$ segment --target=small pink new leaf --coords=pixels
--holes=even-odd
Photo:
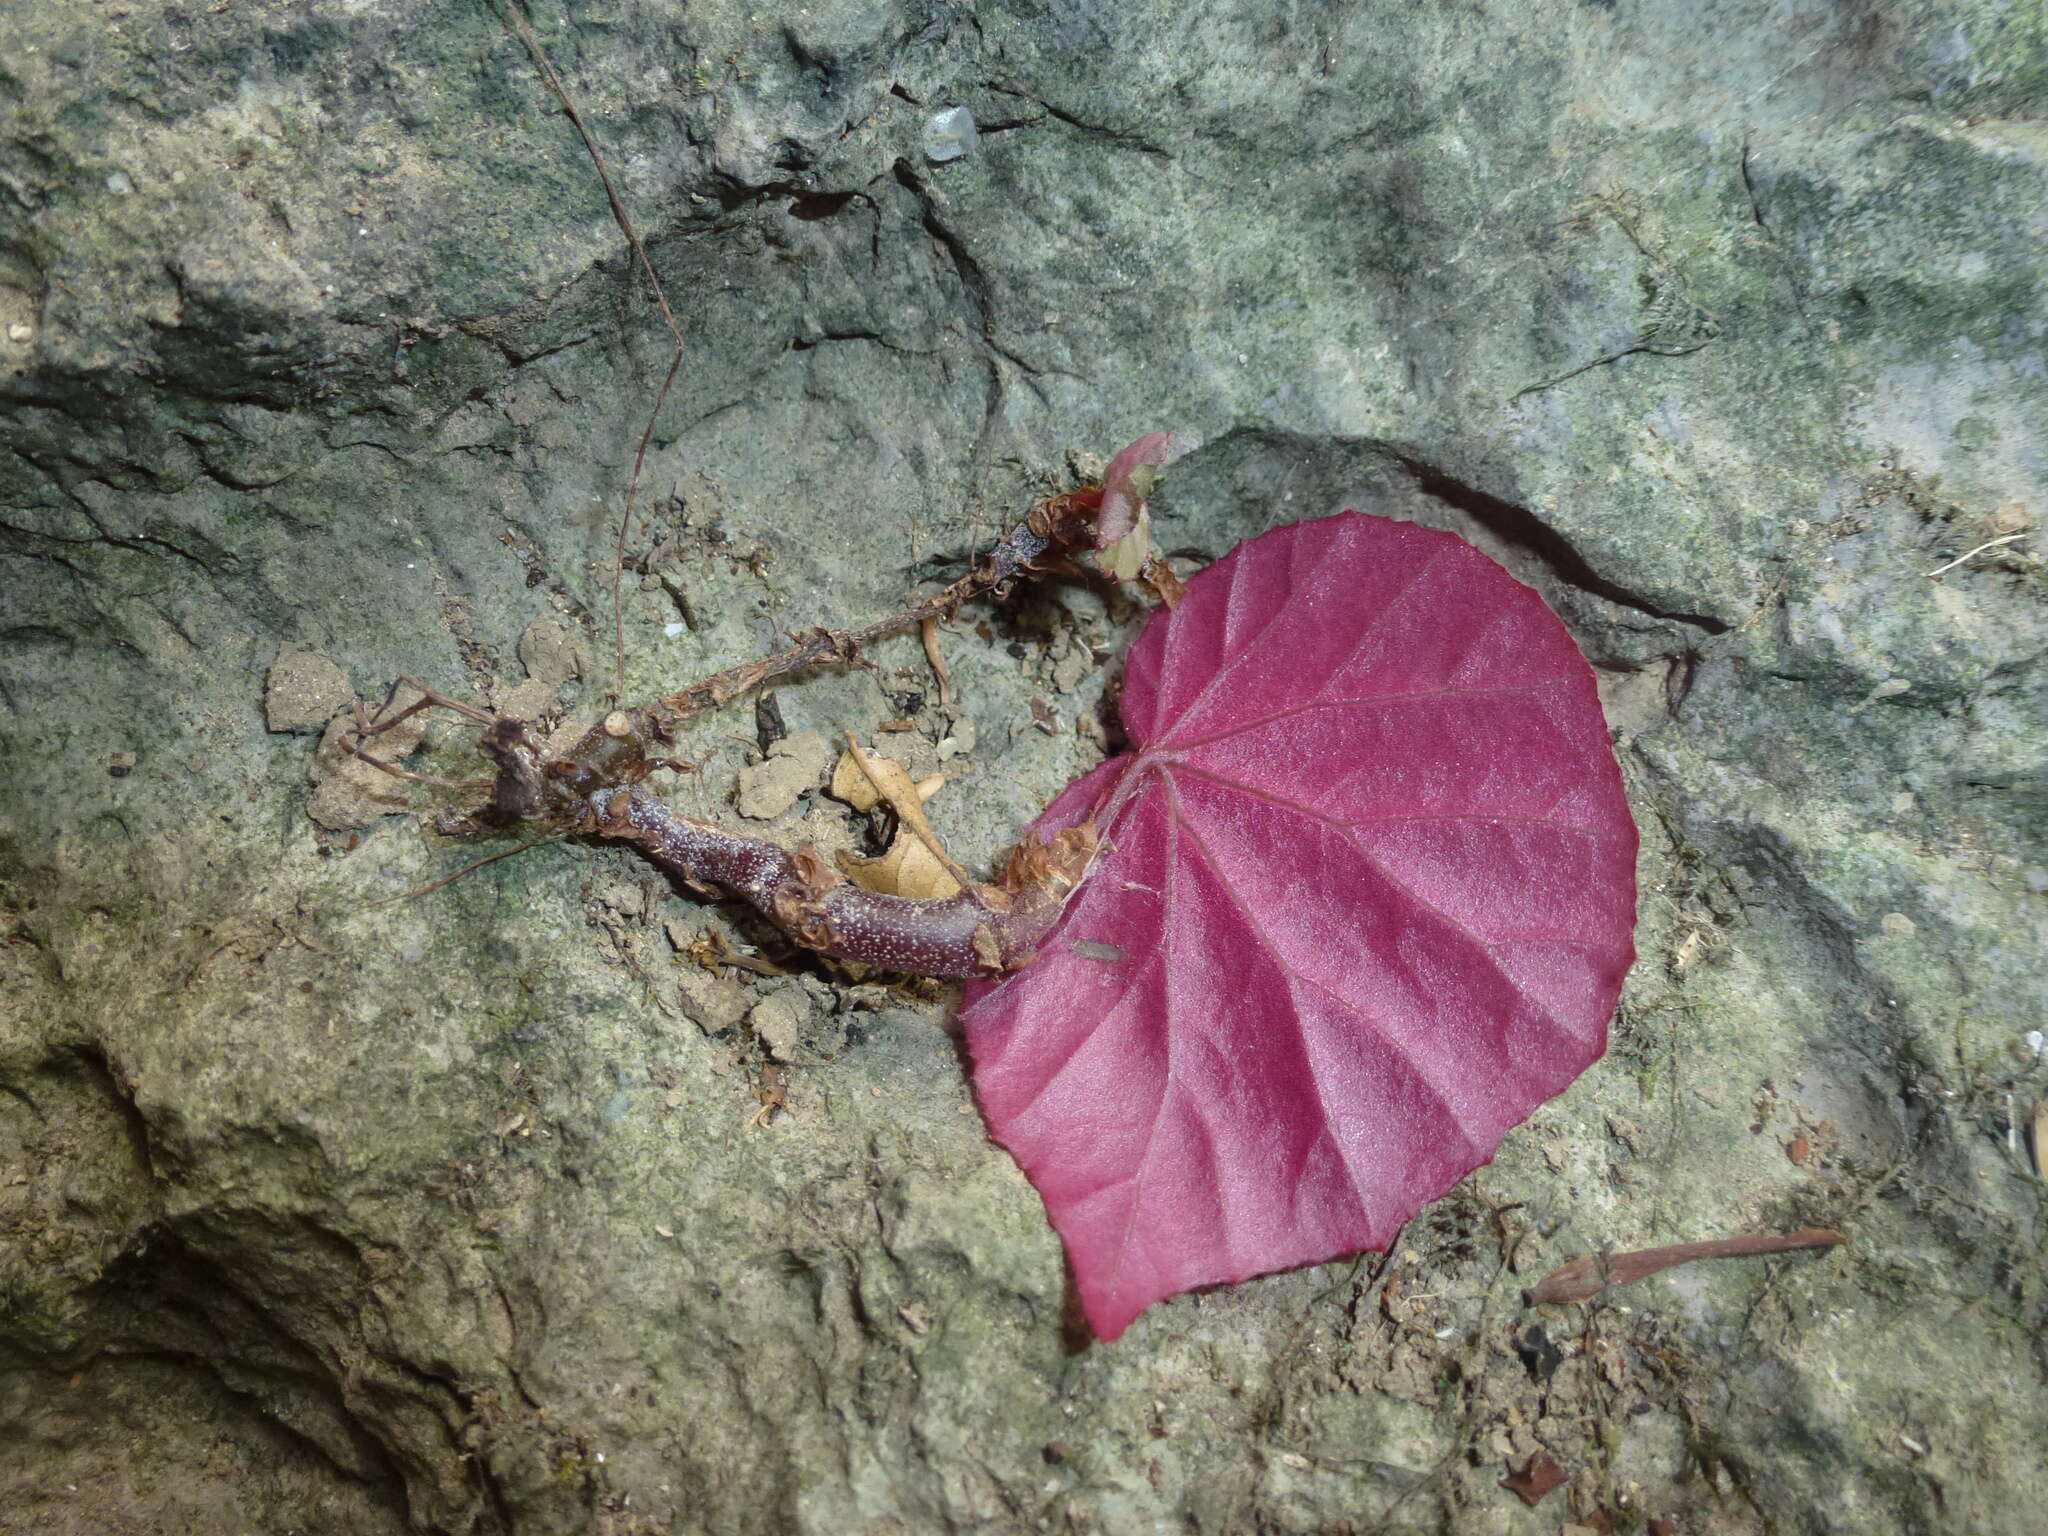
[[[1174,441],[1173,433],[1155,432],[1140,437],[1115,455],[1105,472],[1102,484],[1103,495],[1097,525],[1096,549],[1106,549],[1131,531],[1157,477],[1153,467],[1164,463]]]
[[[1154,1299],[1388,1244],[1405,1220],[1492,1156],[1503,1134],[1597,1059],[1632,948],[1635,835],[1587,663],[1538,596],[1457,537],[1350,512],[1275,530],[1238,548],[1192,580],[1178,609],[1156,612],[1128,657],[1122,715],[1135,749],[1074,782],[1036,824],[1044,836],[1094,815],[1105,849],[1027,970],[972,990],[963,1018],[979,1098],[994,1136],[1019,1159],[1064,1240],[1096,1335],[1113,1339]]]

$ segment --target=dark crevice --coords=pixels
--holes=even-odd
[[[1669,717],[1675,721],[1679,719],[1684,705],[1696,685],[1702,658],[1698,651],[1688,649],[1672,654],[1669,658],[1670,667],[1665,680],[1665,702]]]
[[[793,203],[837,196],[837,190],[808,187],[793,179],[781,179],[758,183],[743,182],[729,176],[714,174],[715,178],[708,192],[718,203],[722,213],[729,214],[776,199],[788,199]]]
[[[128,536],[102,535],[106,542],[140,552],[159,551],[177,556],[194,564],[210,576],[218,574],[207,559],[173,541],[157,535],[140,533]],[[225,552],[215,551],[217,556]]]
[[[295,472],[289,471],[274,478],[261,480],[246,480],[216,465],[208,456],[208,445],[204,439],[191,432],[183,431],[176,434],[190,446],[201,472],[204,476],[225,488],[239,492],[267,490],[292,479]]]
[[[71,506],[94,530],[93,535],[81,537],[63,535],[7,525],[5,531],[14,535],[45,540],[50,543],[75,547],[98,545],[144,554],[171,554],[190,562],[211,577],[219,574],[207,559],[172,540],[150,533],[116,534],[106,528],[90,503],[45,466],[19,449],[14,449],[15,455],[39,470],[65,497]],[[208,546],[215,558],[232,565],[236,561],[229,552]]]
[[[1421,491],[1466,514],[1497,537],[1529,551],[1561,581],[1590,594],[1662,621],[1684,624],[1713,635],[1727,633],[1732,625],[1712,615],[1664,608],[1602,575],[1558,532],[1527,509],[1491,495],[1419,460],[1398,453],[1395,458]]]
[[[528,352],[522,352],[505,337],[495,334],[484,325],[463,324],[457,327],[462,333],[482,342],[496,350],[502,361],[513,371],[583,345],[594,339],[593,333],[581,333]]]
[[[791,339],[790,348],[795,351],[808,351],[829,343],[846,342],[863,342],[870,343],[890,352],[907,353],[912,350],[894,344],[876,332],[855,330],[847,331],[836,331],[826,330],[809,337],[798,336]]]
[[[215,1257],[196,1249],[175,1231],[158,1227],[148,1232],[143,1246],[114,1260],[92,1289],[105,1331],[87,1358],[107,1362],[149,1359],[207,1380],[258,1425],[281,1438],[335,1479],[365,1491],[399,1521],[417,1528],[400,1451],[350,1401],[352,1391],[314,1344],[292,1332],[261,1298],[248,1292]],[[328,1427],[324,1435],[310,1428],[315,1420]]]
[[[286,473],[268,480],[243,480],[209,462],[202,454],[195,454],[201,473],[208,479],[227,489],[239,492],[263,491],[284,484],[295,477],[296,471]]]
[[[792,195],[788,208],[790,215],[800,221],[817,222],[836,216],[857,200],[868,201],[864,193],[852,190],[800,193]]]
[[[370,448],[380,451],[402,466],[410,467],[412,461],[405,454],[383,442],[368,438],[340,441],[330,445],[332,451],[336,453],[356,448]],[[480,445],[460,445],[466,448]]]
[[[85,1074],[100,1089],[108,1103],[121,1118],[136,1165],[152,1183],[158,1182],[159,1175],[151,1149],[147,1121],[128,1090],[118,1077],[106,1055],[93,1045],[74,1046],[74,1055],[85,1070]]]
[[[153,534],[141,533],[126,535],[110,533],[88,514],[99,533],[88,542],[147,555],[169,554],[190,562],[211,577],[218,574],[205,558],[171,540]]]
[[[1173,160],[1171,152],[1161,144],[1136,132],[1087,121],[1030,91],[1014,85],[991,81],[985,83],[986,89],[1032,103],[1053,119],[1081,133],[1164,160]]]
[[[1006,117],[976,124],[978,135],[984,139],[1038,126],[1045,121],[1045,114],[1024,117]]]
[[[0,1094],[4,1094],[18,1101],[39,1119],[43,1119],[43,1111],[32,1096],[24,1089],[13,1083],[0,1081]]]
[[[1753,220],[1757,227],[1769,234],[1770,230],[1762,208],[1755,180],[1752,174],[1750,144],[1746,135],[1741,144],[1739,166],[1742,185],[1747,196]]]
[[[1711,333],[1701,340],[1667,344],[1655,339],[1655,327],[1642,332],[1636,342],[1606,352],[1567,370],[1516,390],[1507,400],[1511,404],[1527,396],[1548,390],[1598,368],[1611,366],[1631,356],[1683,357],[1704,349],[1715,337]]]
[[[76,547],[98,541],[73,539],[0,522],[0,541],[19,541],[15,548],[6,547],[5,542],[0,542],[0,557],[43,561],[58,566],[80,583],[84,584],[84,574],[78,565],[53,549],[35,547],[38,542]]]

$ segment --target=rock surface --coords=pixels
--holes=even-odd
[[[803,794],[819,786],[832,753],[822,732],[808,731],[773,741],[762,761],[738,771],[734,805],[743,817],[766,820],[776,818],[792,808]]]
[[[309,739],[265,730],[265,669],[314,650],[369,692],[405,673],[477,700],[519,683],[521,649],[593,719],[611,685],[611,545],[633,456],[672,349],[580,144],[489,4],[195,7],[126,0],[0,13],[0,997],[0,1528],[194,1531],[1527,1531],[1670,1515],[1684,1531],[2034,1531],[2048,1487],[2043,1183],[2034,1159],[2048,903],[2041,520],[2048,413],[2048,22],[2003,0],[1268,6],[827,0],[784,10],[635,0],[529,7],[675,302],[687,353],[650,442],[625,613],[626,696],[657,694],[805,630],[883,614],[1017,516],[1069,457],[1171,427],[1187,450],[1154,506],[1163,547],[1195,560],[1276,523],[1358,504],[1462,531],[1543,591],[1602,669],[1644,840],[1642,953],[1608,1057],[1381,1257],[1289,1274],[1157,1307],[1113,1348],[1070,1348],[1060,1253],[1026,1184],[980,1130],[934,990],[824,984],[785,1069],[743,1027],[767,936],[686,900],[622,850],[553,844],[396,903],[478,855],[387,815],[348,851],[307,819]],[[673,797],[718,817],[752,743],[903,722],[954,748],[942,831],[979,866],[1096,750],[1082,733],[1136,612],[1071,587],[971,613],[941,635],[956,702],[945,712],[914,635],[700,722]],[[1592,1308],[1524,1311],[1519,1289],[1577,1254],[1809,1225],[1847,1233],[1834,1253],[1676,1269]],[[979,126],[970,150],[932,164],[923,126],[957,105]],[[1533,1509],[1498,1486],[1542,1451],[1569,1480]],[[471,778],[464,731],[438,727],[411,767]]]

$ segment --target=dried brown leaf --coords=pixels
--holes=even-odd
[[[920,899],[944,899],[960,892],[968,877],[946,853],[922,806],[946,782],[938,774],[914,784],[901,763],[866,750],[849,732],[847,750],[843,752],[832,776],[831,793],[863,812],[885,802],[896,816],[898,831],[889,848],[880,856],[865,859],[842,854],[838,866],[857,884],[871,891]]]
[[[1503,1479],[1500,1486],[1513,1493],[1529,1507],[1534,1507],[1551,1492],[1566,1481],[1565,1473],[1547,1452],[1539,1450],[1533,1454],[1522,1468]]]
[[[900,830],[889,848],[882,854],[868,859],[841,852],[838,858],[839,868],[857,885],[870,891],[916,899],[944,899],[959,893],[962,884],[939,862],[923,842],[906,830]]]

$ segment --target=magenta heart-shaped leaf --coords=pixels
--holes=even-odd
[[[1409,1216],[1492,1156],[1503,1134],[1595,1061],[1632,951],[1635,835],[1587,663],[1539,597],[1461,539],[1408,524],[1350,513],[1278,529],[1242,545],[1191,580],[1177,609],[1155,613],[1128,658],[1121,715],[1135,748],[1072,784],[1036,824],[1043,835],[1094,816],[1104,849],[1030,965],[999,984],[974,986],[963,1019],[978,1097],[995,1138],[1017,1157],[1066,1243],[1090,1326],[1112,1339],[1155,1299],[1387,1244]]]

